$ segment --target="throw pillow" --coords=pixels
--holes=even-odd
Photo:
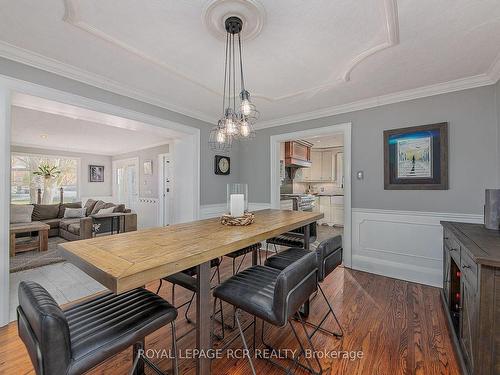
[[[86,216],[89,216],[92,212],[94,207],[97,202],[97,201],[92,199],[88,199],[83,207],[86,208]]]
[[[12,224],[23,223],[31,223],[32,221],[32,215],[34,207],[33,205],[16,205],[11,204],[10,209],[10,223]]]
[[[100,200],[96,202],[91,212],[91,215],[93,215],[97,213],[103,208],[105,208],[105,202],[101,200]]]
[[[64,218],[67,219],[79,218],[83,218],[85,217],[86,209],[84,208],[66,208],[64,214]]]
[[[104,208],[103,208],[99,210],[97,214],[99,215],[100,214],[109,214],[114,212],[115,206],[112,207]]]
[[[58,218],[62,218],[64,217],[64,213],[66,208],[82,208],[82,203],[80,202],[74,202],[70,203],[65,203],[60,205],[59,211]]]
[[[55,219],[57,218],[59,214],[60,204],[51,204],[47,205],[43,204],[33,204],[34,207],[32,216],[32,220],[34,221],[38,221],[51,219]]]
[[[125,212],[125,204],[120,204],[114,207],[114,211],[113,212],[121,213]]]

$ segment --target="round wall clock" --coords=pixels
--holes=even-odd
[[[215,158],[215,174],[220,175],[229,175],[230,173],[230,158],[226,156],[216,155]]]

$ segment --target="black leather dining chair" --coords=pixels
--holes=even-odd
[[[239,272],[245,260],[247,254],[255,251],[259,251],[259,260],[260,258],[260,254],[261,242],[254,244],[235,251],[225,255],[227,257],[232,259],[232,276]],[[233,311],[233,320],[232,325],[227,325],[231,330],[235,328],[236,324],[235,315],[235,308]],[[236,268],[236,259],[241,257],[242,258]]]
[[[269,267],[258,265],[245,269],[226,280],[214,289],[214,296],[236,307],[236,321],[244,347],[248,352],[248,346],[243,332],[253,324],[253,347],[255,353],[256,339],[256,318],[262,319],[263,329],[266,322],[278,327],[285,327],[297,312],[302,304],[306,302],[311,294],[315,292],[317,287],[317,262],[315,253],[309,253],[283,270],[279,270]],[[300,354],[293,359],[293,363],[287,369],[269,358],[265,358],[288,373],[294,366],[298,365],[313,373],[322,374],[322,368],[319,360],[315,358],[320,371],[314,371],[309,358],[305,356],[307,366],[300,363],[298,358],[306,352],[293,324],[289,324],[293,333],[301,348]],[[254,316],[253,321],[249,326],[242,328],[239,313],[240,309]],[[308,335],[302,318],[298,316],[310,347],[314,352],[314,347]],[[253,374],[256,374],[252,359],[247,356]]]
[[[173,373],[177,375],[177,351],[175,337],[175,320],[178,313],[173,306],[155,294],[143,288],[139,288],[117,295],[109,293],[76,305],[63,311],[48,292],[40,285],[34,282],[22,281],[18,288],[19,304],[17,311],[19,336],[25,345],[37,375],[69,375],[82,374],[130,346],[134,346],[134,361],[131,371],[142,372],[145,363],[158,373],[162,373],[151,361],[139,352],[144,349],[144,338],[165,325],[170,324],[172,329]]]
[[[304,241],[304,233],[305,227],[301,227],[296,229],[266,240],[266,258],[267,260],[269,249],[269,245],[272,244],[274,248],[274,252],[278,253],[277,245],[281,246],[290,247],[306,248]],[[317,223],[315,222],[310,224],[309,225],[310,236],[309,239],[309,245],[315,242],[317,238]]]
[[[189,318],[189,310],[198,291],[196,276],[197,274],[197,267],[195,266],[168,276],[161,278],[156,294],[158,294],[164,281],[171,283],[172,287],[172,304],[175,304],[175,287],[179,286],[193,293],[188,301],[176,306],[177,310],[187,305],[184,315],[186,320],[190,324],[197,324]],[[211,260],[211,268],[215,268],[210,280],[211,283],[217,275],[217,284],[220,284],[220,268],[221,258],[216,258]],[[213,333],[216,338],[223,339],[225,334],[224,326],[224,317],[222,301],[219,301],[219,310],[213,312],[214,316],[218,313],[220,314],[220,320],[222,327],[221,335]],[[179,341],[193,331],[194,331],[195,327],[192,328],[177,338]]]
[[[337,235],[321,242],[317,247],[315,252],[317,256],[318,268],[318,287],[327,305],[328,309],[326,314],[317,325],[307,322],[307,324],[312,326],[315,330],[308,336],[312,337],[317,331],[321,331],[337,337],[343,337],[343,329],[329,301],[320,285],[330,273],[334,271],[342,262],[342,235]],[[298,261],[303,257],[311,254],[311,250],[306,250],[302,248],[290,248],[281,252],[266,259],[265,264],[266,266],[281,270]],[[340,330],[340,332],[335,332],[321,327],[331,313]]]

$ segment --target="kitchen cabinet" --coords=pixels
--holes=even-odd
[[[312,164],[310,169],[309,167],[309,179],[313,181],[318,181],[321,179],[322,167],[322,153],[318,151],[311,151],[311,162]]]
[[[318,222],[321,224],[325,224],[332,225],[332,218],[331,211],[330,196],[320,196],[319,199],[320,212],[324,214],[324,217]]]
[[[322,151],[321,154],[321,171],[320,180],[323,181],[330,181],[334,180],[334,157],[334,153],[331,151]]]
[[[341,187],[343,183],[343,152],[333,149],[310,149],[310,160],[311,166],[308,168],[301,168],[297,170],[295,179],[296,181],[311,182],[333,182],[337,181],[337,186]]]
[[[331,226],[343,226],[344,220],[343,196],[319,196],[319,211],[324,214],[324,219],[319,220],[319,224],[327,224]]]

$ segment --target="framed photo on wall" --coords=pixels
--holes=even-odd
[[[89,182],[104,182],[104,166],[90,165],[89,166]]]
[[[384,130],[384,190],[448,190],[448,122],[396,129]]]

